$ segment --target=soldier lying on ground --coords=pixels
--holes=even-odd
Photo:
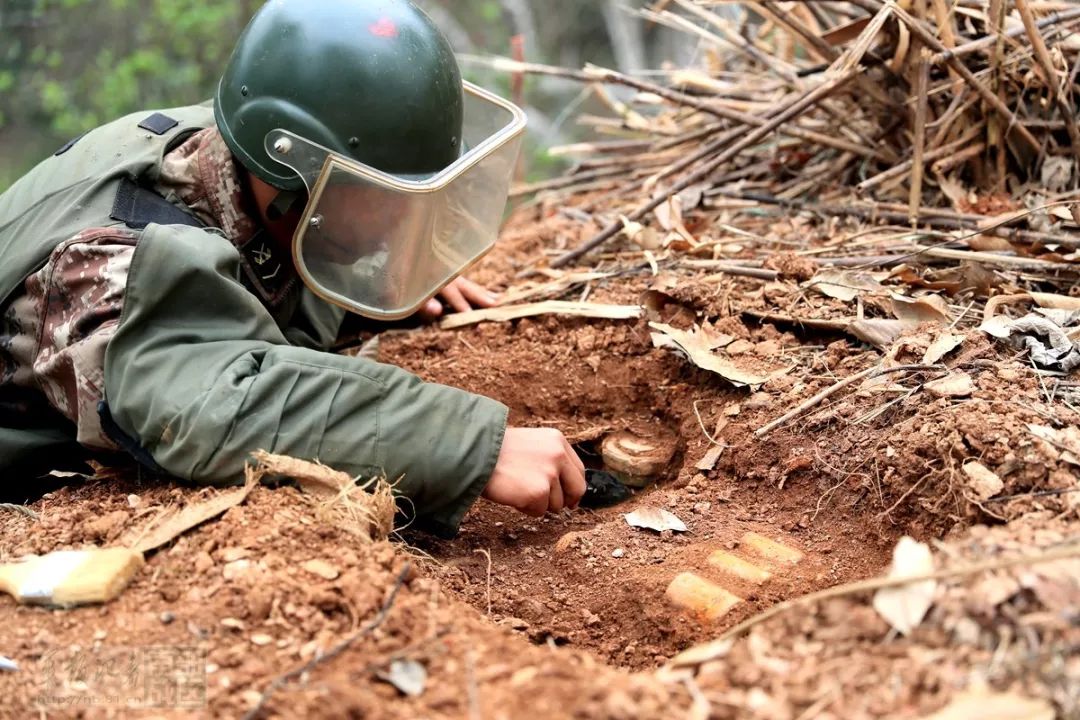
[[[69,446],[128,453],[154,470],[199,483],[236,482],[251,452],[260,449],[320,461],[359,477],[384,472],[429,527],[451,533],[479,495],[533,515],[576,505],[584,491],[583,467],[561,432],[506,427],[507,408],[492,399],[425,382],[396,367],[329,353],[348,311],[384,321],[418,313],[430,319],[443,311],[436,292],[456,311],[492,304],[486,289],[457,276],[491,245],[502,213],[523,121],[517,108],[463,83],[452,50],[426,15],[406,0],[380,2],[277,0],[259,11],[238,42],[212,104],[139,113],[98,128],[64,146],[0,196],[0,464],[7,468],[56,458]]]

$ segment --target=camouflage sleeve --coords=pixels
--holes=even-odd
[[[262,449],[320,461],[360,477],[383,472],[412,503],[418,515],[440,529],[454,530],[491,475],[502,442],[507,409],[495,401],[452,388],[426,383],[396,367],[290,345],[262,305],[237,280],[239,253],[221,237],[194,228],[151,226],[143,233],[133,260],[120,324],[105,354],[105,384],[108,403],[117,425],[137,439],[162,467],[177,476],[207,483],[237,482],[251,452]]]
[[[77,441],[84,446],[95,449],[115,449],[113,442],[102,430],[97,407],[104,396],[104,368],[106,349],[119,323],[125,285],[136,242],[136,234],[126,229],[99,228],[84,231],[55,249],[41,269],[26,280],[25,293],[14,301],[9,309],[8,324],[19,329],[9,349],[23,378],[15,377],[17,383],[40,388],[50,405],[75,424]]]

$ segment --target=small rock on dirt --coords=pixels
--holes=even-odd
[[[315,559],[303,563],[301,567],[307,571],[326,580],[334,580],[338,578],[340,574],[336,567],[323,560]]]
[[[986,500],[992,498],[1003,490],[1004,484],[999,476],[977,461],[971,461],[964,464],[962,468],[969,481],[969,486],[979,500]]]
[[[621,548],[617,548],[612,551],[612,558],[621,558],[625,556],[625,551]]]

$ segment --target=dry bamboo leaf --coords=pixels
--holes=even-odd
[[[130,530],[120,542],[121,545],[133,547],[143,553],[147,553],[164,545],[190,530],[220,515],[244,502],[258,481],[252,481],[250,477],[244,486],[224,491],[207,499],[190,504],[182,509],[168,512],[162,517],[155,518],[148,527]]]
[[[618,320],[633,319],[641,316],[642,310],[639,306],[613,305],[559,301],[543,301],[543,302],[488,308],[449,315],[440,324],[441,329],[453,329],[483,322],[503,322],[528,317],[550,314],[579,317]]]
[[[698,367],[716,373],[736,386],[759,386],[779,373],[765,375],[743,370],[728,359],[714,354],[709,347],[710,337],[697,328],[693,331],[682,331],[663,323],[649,323],[649,327],[659,332],[652,334],[654,347],[666,347],[680,350]]]
[[[727,656],[734,644],[734,639],[726,639],[709,641],[692,647],[680,653],[668,661],[667,667],[675,668],[699,665]]]
[[[948,303],[940,295],[926,295],[916,298],[910,298],[893,293],[891,297],[892,310],[895,317],[901,320],[920,324],[926,322],[944,323],[949,321]]]
[[[895,587],[881,588],[874,594],[873,607],[897,632],[907,635],[920,624],[932,604],[937,585],[935,580],[925,580]],[[892,566],[888,578],[906,578],[927,575],[934,572],[934,561],[929,546],[904,535],[894,549]]]
[[[909,321],[893,319],[859,319],[851,322],[846,326],[846,331],[858,339],[882,350],[889,349],[901,335],[917,327],[917,323],[913,323]]]
[[[960,346],[964,341],[964,337],[959,335],[954,335],[950,333],[940,333],[927,349],[922,360],[923,364],[930,365],[936,364],[944,357]]]
[[[633,527],[653,530],[659,532],[670,530],[676,532],[688,532],[686,524],[672,513],[664,509],[651,506],[644,506],[630,513],[624,515],[626,522]]]
[[[1074,297],[1052,293],[1030,292],[1029,294],[1036,304],[1043,308],[1073,311],[1080,310],[1080,297]]]
[[[925,716],[922,720],[970,720],[975,717],[981,720],[1055,720],[1055,708],[1044,699],[1029,699],[1013,693],[999,693],[984,689],[976,689],[957,695],[945,708],[929,716]]]
[[[848,302],[853,300],[864,292],[869,293],[884,292],[885,288],[870,273],[832,268],[825,268],[818,271],[810,280],[802,286],[814,290],[828,297]]]

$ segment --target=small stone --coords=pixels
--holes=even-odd
[[[245,559],[241,559],[226,564],[223,570],[223,575],[226,580],[231,581],[241,578],[249,574],[252,568],[252,564],[250,560]]]
[[[102,629],[96,631],[93,636],[93,640],[99,641],[104,640],[108,635],[107,631]]]
[[[1004,487],[1004,483],[998,475],[977,461],[969,461],[963,465],[962,469],[969,480],[969,486],[979,500],[986,500],[1000,493]]]
[[[753,350],[755,345],[745,340],[739,339],[727,346],[724,350],[728,355],[735,356],[745,354]]]
[[[307,571],[326,580],[334,580],[338,578],[340,574],[338,570],[327,562],[319,559],[315,559],[302,563],[301,567]]]
[[[945,377],[929,382],[924,385],[925,390],[931,395],[938,398],[958,398],[969,397],[974,391],[974,384],[971,376],[963,372],[953,372]]]
[[[128,505],[132,508],[138,507],[141,502],[141,498],[137,495],[133,494],[128,494],[127,499]]]
[[[523,619],[515,617],[506,617],[498,623],[517,631],[524,631],[531,627],[529,623]]]
[[[753,410],[762,409],[767,409],[773,406],[774,400],[772,396],[766,392],[755,392],[743,403],[743,407]]]
[[[224,627],[234,630],[243,630],[245,626],[244,622],[236,618],[225,618],[220,621],[220,624]]]
[[[249,557],[250,551],[245,548],[235,547],[230,547],[228,548],[224,548],[220,553],[222,561],[226,563],[230,563]]]
[[[212,557],[209,553],[204,551],[196,554],[193,560],[193,566],[195,571],[199,573],[203,573],[214,567],[214,561]]]
[[[160,622],[164,625],[168,625],[175,621],[175,615],[171,612],[166,611],[159,614],[159,618]]]
[[[270,644],[273,642],[273,638],[266,634],[256,634],[251,636],[250,640],[254,645],[262,647]]]
[[[625,551],[621,548],[617,548],[612,551],[612,558],[621,558],[625,556]]]

